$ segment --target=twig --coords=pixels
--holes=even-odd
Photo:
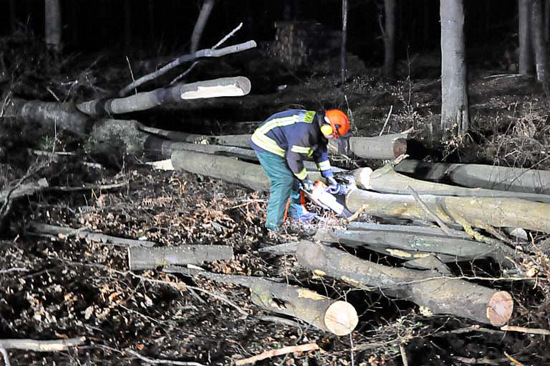
[[[130,354],[149,364],[165,364],[183,366],[204,366],[204,365],[196,362],[178,361],[172,360],[154,359],[143,356],[136,352],[130,349],[126,349],[125,352]]]
[[[529,334],[550,335],[550,330],[545,329],[531,328],[530,328],[515,326],[506,325],[499,328],[504,331],[509,331],[520,332]]]
[[[405,348],[403,344],[400,344],[399,347],[402,360],[403,364],[403,366],[408,366],[408,362]]]
[[[352,215],[345,220],[345,222],[346,224],[351,222],[355,220],[368,208],[368,204],[364,204]]]
[[[135,82],[135,79],[131,65],[131,64],[128,57],[126,55],[126,59],[128,66],[129,70],[132,81]],[[134,92],[137,93],[137,89],[134,88]]]
[[[258,355],[248,358],[234,361],[236,366],[252,364],[258,361],[278,356],[296,352],[306,352],[321,349],[316,343],[307,344],[296,346],[291,346],[273,350],[266,351]]]
[[[428,215],[434,219],[440,227],[444,233],[448,236],[452,236],[452,233],[448,226],[424,203],[418,194],[412,187],[408,186],[408,188],[411,193],[420,206]]]
[[[30,270],[26,268],[13,267],[15,268],[4,269],[6,270],[0,270],[0,274],[4,274],[14,272],[27,272]]]
[[[504,354],[512,363],[513,361],[514,366],[524,366],[524,364],[520,362],[513,357],[511,356],[506,352],[504,352]]]
[[[392,113],[393,107],[393,105],[391,105],[390,109],[384,124],[382,129],[379,134],[379,136],[383,136],[382,135],[386,127]]]
[[[43,340],[21,339],[0,339],[0,348],[7,349],[15,349],[39,352],[54,352],[63,351],[70,347],[78,346],[85,342],[86,338],[84,337],[79,337],[77,338],[73,338],[57,340]]]
[[[107,184],[103,185],[91,184],[85,184],[79,187],[63,186],[54,186],[48,187],[48,190],[52,190],[66,192],[72,192],[86,190],[107,190],[114,189],[127,186],[129,185],[129,181],[125,181],[120,183]]]
[[[2,354],[4,362],[4,366],[11,366],[11,363],[10,363],[8,354],[5,348],[1,347],[0,348],[0,353]]]
[[[238,31],[242,28],[243,24],[242,21],[240,24],[229,33],[225,36],[217,43],[212,47],[212,49],[216,49],[224,43],[225,43],[225,41],[231,37]]]

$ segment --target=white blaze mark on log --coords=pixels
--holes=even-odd
[[[220,97],[241,96],[245,95],[242,89],[234,86],[220,86],[204,87],[198,86],[197,90],[187,91],[181,94],[181,99],[188,100],[192,99],[211,98]]]

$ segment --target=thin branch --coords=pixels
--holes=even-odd
[[[130,349],[126,349],[125,352],[130,354],[149,364],[166,364],[170,365],[187,366],[204,366],[204,365],[196,362],[178,361],[172,360],[154,359],[143,356],[136,352]]]
[[[11,366],[11,364],[9,360],[9,356],[5,348],[1,347],[0,348],[0,353],[2,354],[4,362],[4,366]]]
[[[120,97],[127,95],[129,91],[138,87],[147,82],[155,79],[172,69],[186,62],[201,58],[212,57],[220,57],[228,54],[240,52],[256,47],[256,42],[252,40],[247,42],[223,48],[218,50],[212,49],[206,49],[200,50],[194,53],[185,55],[178,58],[154,72],[139,78],[122,89],[119,93]]]
[[[392,113],[393,107],[393,105],[391,105],[391,106],[386,119],[382,129],[379,134],[380,137],[383,133],[386,127]]]
[[[530,328],[515,326],[506,325],[500,328],[500,329],[504,331],[509,331],[520,332],[530,334],[546,335],[550,335],[550,330],[544,329],[534,328]]]
[[[453,236],[451,231],[447,225],[424,203],[418,194],[412,187],[408,186],[408,188],[411,193],[420,206],[428,215],[434,219],[440,227],[444,233],[448,236]]]
[[[234,361],[236,366],[252,364],[258,361],[278,356],[296,352],[306,352],[321,349],[316,343],[307,344],[296,346],[291,346],[273,350],[266,351],[258,355],[248,358]]]

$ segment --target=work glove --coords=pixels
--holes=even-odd
[[[313,184],[309,181],[308,177],[300,182],[302,190],[308,193],[312,193],[313,191]]]
[[[339,184],[337,182],[333,177],[330,177],[326,178],[328,185],[327,189],[325,190],[332,194],[340,194],[340,193],[342,190],[342,186]]]

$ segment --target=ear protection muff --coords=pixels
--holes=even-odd
[[[321,132],[325,135],[331,135],[335,132],[334,131],[331,125],[325,124],[323,124],[320,128]]]

